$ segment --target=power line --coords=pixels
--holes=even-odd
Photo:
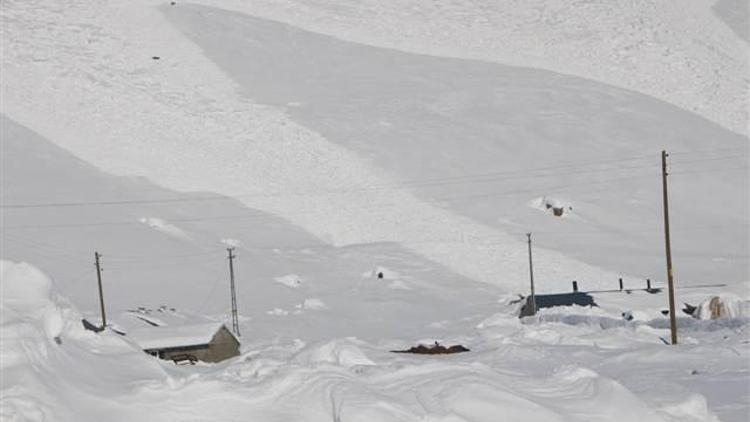
[[[340,189],[323,190],[312,193],[307,192],[235,194],[231,196],[221,195],[212,195],[183,198],[178,197],[99,201],[80,201],[16,204],[1,204],[0,208],[10,209],[89,206],[101,206],[131,204],[145,204],[221,200],[233,200],[237,198],[257,197],[264,198],[290,196],[320,196],[338,193],[359,192],[363,190],[384,187],[396,188],[407,186],[421,186],[463,183],[468,183],[486,179],[490,181],[498,178],[509,179],[517,179],[547,177],[552,177],[563,175],[582,174],[596,172],[609,172],[620,169],[620,167],[581,170],[564,173],[553,173],[538,175],[529,175],[529,173],[559,169],[579,167],[589,164],[598,165],[602,163],[641,160],[649,156],[643,155],[609,160],[587,161],[551,166],[476,174],[470,175],[449,177],[397,180],[389,184],[379,184]],[[638,166],[622,167],[622,169],[647,168],[651,166]],[[506,177],[517,174],[523,176],[512,178]]]
[[[609,179],[602,181],[563,185],[531,190],[525,189],[479,193],[466,196],[449,196],[445,197],[435,196],[423,199],[428,201],[447,202],[467,199],[492,198],[514,196],[548,190],[567,188],[573,186],[583,186],[603,184],[618,180],[635,179],[643,178],[644,176],[630,177]],[[181,219],[168,219],[168,223],[186,223],[219,220],[272,220],[284,217],[297,217],[321,213],[321,209],[308,210],[304,211],[297,211],[279,216],[271,214],[265,215],[245,215],[189,218]],[[117,221],[85,223],[53,224],[43,225],[29,224],[3,227],[8,230],[19,229],[41,229],[90,227],[103,226],[107,227],[116,226],[134,226],[144,224],[137,221],[125,220]],[[351,212],[360,210],[400,206],[402,202],[389,202],[385,201],[338,209],[344,212]]]
[[[305,196],[321,196],[340,193],[360,192],[367,189],[410,187],[442,186],[456,184],[491,182],[501,180],[520,180],[533,178],[556,177],[568,175],[586,174],[634,169],[648,168],[652,165],[618,166],[602,166],[602,164],[620,163],[630,161],[641,161],[651,157],[647,155],[635,156],[605,160],[591,160],[565,164],[525,169],[517,169],[511,170],[450,177],[397,180],[390,184],[379,184],[339,189],[331,189],[312,192],[263,193],[236,194],[231,196],[223,195],[213,195],[190,197],[149,198],[122,200],[96,201],[80,201],[16,204],[0,204],[0,208],[11,209],[93,206],[102,206],[136,204],[170,203],[235,200],[237,198],[261,198]],[[677,161],[679,163],[691,163],[717,160],[727,158],[738,158],[734,156],[723,156],[703,158],[693,160]],[[603,168],[578,169],[574,171],[564,172],[549,172],[553,170],[572,168],[578,168],[586,165],[598,166]],[[529,174],[536,172],[548,172],[540,174]]]
[[[565,192],[571,188],[607,184],[617,181],[656,177],[659,175],[648,175],[626,176],[588,182],[562,184],[553,186],[541,186],[530,189],[518,189],[502,191],[486,192],[475,194],[452,196],[435,196],[421,199],[430,201],[447,202],[470,199],[478,199],[490,197],[497,198],[506,197],[552,190]],[[128,226],[144,224],[138,221],[124,220],[117,221],[40,225],[32,224],[4,227],[4,229],[37,229],[60,228],[73,228],[103,226]],[[169,223],[186,223],[219,220],[270,220],[280,218],[275,215],[257,212],[249,215],[238,215],[207,217],[200,217],[177,219],[170,219]],[[343,211],[348,212],[379,207],[399,206],[401,202],[377,202],[356,207],[342,208]],[[719,172],[747,169],[747,165],[742,167],[714,169],[706,169],[691,171],[681,171],[670,173],[675,175]],[[316,214],[322,211],[318,209],[291,213],[285,216],[299,216]],[[587,194],[596,191],[587,190]]]

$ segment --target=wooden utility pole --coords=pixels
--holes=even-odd
[[[535,315],[537,311],[535,296],[535,292],[533,270],[532,254],[531,237],[531,233],[527,233],[528,243],[529,268],[530,272],[530,282],[531,296],[530,294],[531,315]]]
[[[95,252],[95,263],[97,274],[98,287],[100,303],[102,323],[102,329],[106,328],[106,318],[104,301],[103,296],[101,273],[100,259],[101,255],[97,252]]]
[[[230,279],[231,299],[232,315],[232,324],[234,333],[239,337],[240,333],[238,320],[238,316],[236,295],[234,274],[233,265],[233,260],[235,256],[233,255],[234,247],[229,247],[231,248],[227,248],[228,254],[229,263]]]
[[[675,307],[674,294],[673,269],[672,265],[671,248],[668,207],[667,168],[667,153],[664,149],[661,154],[662,162],[663,201],[664,217],[665,242],[668,285],[669,311],[670,319],[671,345],[677,345],[677,333]]]

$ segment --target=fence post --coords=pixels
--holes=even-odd
[[[574,280],[572,283],[573,287],[573,291],[576,292],[578,292],[578,286],[577,281]]]
[[[622,291],[623,291],[623,279],[621,278],[619,278],[619,290]]]

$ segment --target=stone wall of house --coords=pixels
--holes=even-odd
[[[217,332],[206,347],[183,349],[176,348],[171,350],[151,351],[149,353],[154,354],[162,359],[172,360],[176,357],[180,358],[186,355],[191,356],[200,361],[215,363],[239,355],[239,348],[240,344],[234,336],[230,333],[226,327],[222,326]]]
[[[208,362],[217,362],[239,355],[239,348],[240,344],[234,336],[230,333],[226,327],[222,326],[213,337],[209,345],[209,347],[199,359]]]

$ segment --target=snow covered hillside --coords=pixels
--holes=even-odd
[[[397,49],[414,53],[485,60],[505,64],[545,69],[595,80],[646,94],[694,112],[739,133],[748,134],[749,93],[748,4],[745,0],[703,1],[637,0],[628,2],[544,0],[445,0],[427,2],[416,0],[385,2],[374,0],[259,0],[248,2],[240,0],[197,0],[191,2],[231,9],[359,43]]]
[[[498,416],[535,421],[744,421],[750,407],[748,308],[750,297],[750,207],[747,5],[732,0],[671,2],[505,1],[194,0],[5,1],[1,4],[0,134],[1,420],[113,420],[496,421]],[[227,248],[234,247],[243,353],[227,362],[184,368],[147,356],[125,335],[84,331],[80,319],[98,320],[94,250],[102,254],[104,294],[113,329],[127,310],[162,308],[215,325],[227,320],[229,302]],[[667,347],[666,295],[660,290],[642,292],[646,278],[662,289],[665,276],[659,153],[668,149],[672,235],[678,302],[697,306],[705,317],[715,296],[727,301],[729,319],[701,320],[679,313],[680,347]],[[533,232],[536,293],[568,292],[574,279],[582,290],[616,289],[621,277],[628,292],[595,293],[596,307],[551,308],[519,321],[519,296],[528,292],[527,232]],[[436,342],[467,345],[472,352],[448,357],[399,356],[388,351]]]

